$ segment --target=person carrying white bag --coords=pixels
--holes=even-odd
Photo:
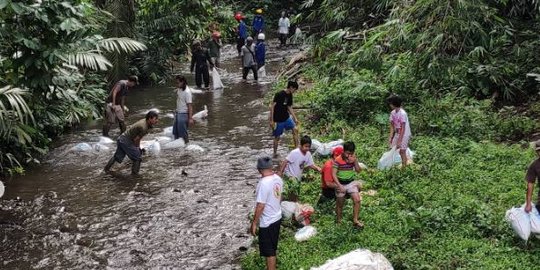
[[[392,110],[389,118],[390,124],[389,145],[398,149],[400,154],[402,163],[402,168],[409,164],[409,158],[407,155],[407,150],[409,143],[410,139],[412,136],[407,113],[405,111],[402,107],[402,98],[396,95],[393,95],[387,99],[388,104]]]
[[[532,162],[529,167],[526,174],[527,187],[525,208],[524,209],[526,213],[531,213],[533,205],[532,204],[532,196],[534,188],[535,182],[540,180],[540,140],[537,140],[534,144],[534,148],[536,153],[539,158]],[[540,190],[537,197],[536,209],[540,212]]]

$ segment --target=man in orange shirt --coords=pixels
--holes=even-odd
[[[333,149],[331,159],[327,160],[324,165],[321,174],[321,181],[322,194],[320,202],[326,199],[330,199],[332,200],[336,198],[335,194],[335,190],[337,186],[333,178],[332,171],[334,160],[343,153],[343,146],[338,146]]]

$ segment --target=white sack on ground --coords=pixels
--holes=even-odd
[[[0,198],[4,195],[5,189],[5,187],[2,181],[0,181]]]
[[[295,240],[300,242],[305,241],[309,239],[317,234],[317,231],[315,227],[308,225],[298,230],[295,234]]]
[[[266,76],[266,71],[265,66],[262,66],[262,67],[258,69],[258,77],[261,78],[267,77]]]
[[[107,137],[101,136],[99,138],[99,144],[110,144],[115,142],[111,139]]]
[[[214,89],[220,89],[224,88],[224,86],[220,78],[220,76],[216,68],[214,67],[212,70],[213,90]]]
[[[168,127],[164,129],[163,130],[163,135],[167,137],[172,137],[173,127],[171,126],[169,127]]]
[[[394,270],[391,264],[381,253],[374,253],[368,250],[364,249],[358,249],[353,251],[331,260],[328,260],[324,265],[317,267],[311,268],[311,270]]]
[[[329,143],[324,143],[316,149],[316,153],[317,153],[322,156],[327,156],[331,154],[334,148],[338,146],[342,146],[344,142],[342,139],[337,139],[339,140],[328,142]]]
[[[180,138],[176,140],[174,140],[172,141],[164,144],[162,148],[165,149],[170,149],[181,148],[185,147],[185,143],[183,139],[184,138]]]
[[[87,143],[78,143],[77,145],[73,146],[70,150],[70,151],[79,152],[86,152],[91,151],[94,149]]]
[[[194,144],[190,144],[188,145],[187,145],[186,149],[187,151],[198,152],[204,152],[204,150],[201,146]]]
[[[294,213],[296,213],[298,207],[298,203],[294,202],[286,201],[282,201],[281,204],[281,208],[283,217],[289,219],[287,218],[291,218]]]
[[[515,233],[523,240],[527,241],[531,233],[531,222],[529,214],[525,212],[523,207],[519,208],[513,207],[507,211],[505,217],[512,227]]]
[[[540,234],[540,214],[536,208],[534,204],[530,213],[530,217],[531,233],[536,234]]]
[[[384,153],[383,154],[379,160],[378,165],[378,169],[388,169],[395,165],[397,165],[401,164],[402,160],[401,161],[401,156],[395,146],[393,148],[388,151]],[[409,160],[413,159],[415,153],[407,147],[406,154]]]
[[[160,137],[156,137],[156,140],[161,144],[165,144],[172,141],[173,139],[172,137],[166,136],[158,136]]]

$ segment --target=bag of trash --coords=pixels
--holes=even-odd
[[[317,153],[322,156],[327,156],[331,154],[334,148],[338,146],[342,146],[344,142],[342,139],[338,139],[340,140],[332,141],[327,143],[323,143],[321,147],[317,148],[316,153]]]
[[[315,139],[312,139],[311,148],[310,150],[313,151],[315,151],[321,147],[323,147],[323,144],[319,141]]]
[[[213,90],[214,89],[220,89],[224,88],[224,86],[220,78],[220,76],[216,68],[214,67],[212,70]]]
[[[261,78],[267,77],[266,76],[266,70],[264,65],[260,68],[259,68],[257,72],[258,72],[258,77]]]
[[[110,144],[115,142],[111,139],[107,137],[101,136],[99,138],[99,144]]]
[[[333,259],[329,260],[324,264],[318,267],[311,268],[311,270],[378,270],[394,270],[391,264],[381,253],[375,253],[365,249],[358,249]]]
[[[95,145],[94,143],[93,148],[96,152],[107,151],[110,149],[109,147],[100,143],[96,144]]]
[[[298,207],[298,203],[294,202],[286,201],[282,201],[281,204],[281,208],[283,217],[288,219],[292,217],[294,213],[296,213]]]
[[[161,144],[165,144],[172,141],[173,139],[170,137],[162,136],[158,136],[160,137],[156,137],[156,140]]]
[[[164,136],[171,137],[172,137],[173,133],[172,135],[173,131],[173,127],[171,126],[169,127],[168,127],[164,129],[163,128],[163,132]]]
[[[179,139],[171,141],[171,142],[166,143],[163,145],[163,149],[172,149],[185,147],[185,143],[183,139],[184,138],[179,138]]]
[[[5,187],[2,181],[0,181],[0,198],[4,195],[5,189]]]
[[[401,157],[398,150],[396,150],[396,154],[394,156],[394,165],[403,163],[402,162]],[[411,162],[415,153],[408,148],[407,147],[406,154],[408,158],[408,162]]]
[[[307,204],[299,204],[294,214],[295,214],[295,218],[298,223],[302,225],[306,226],[310,224],[310,216],[314,213],[314,209],[311,205]]]
[[[295,234],[295,240],[300,242],[305,241],[316,235],[317,231],[315,227],[311,226],[305,226],[297,231]]]
[[[388,151],[384,153],[383,154],[378,163],[378,169],[386,169],[390,168],[394,165],[395,161],[395,157],[396,155],[399,156],[399,155],[396,150],[396,149],[395,145],[393,148]]]
[[[145,148],[148,154],[151,155],[155,156],[159,156],[161,150],[161,146],[158,140],[157,139],[155,140]]]
[[[188,145],[187,145],[186,149],[187,151],[200,152],[204,152],[204,150],[201,146],[194,144],[190,144]]]
[[[507,211],[505,217],[512,227],[515,233],[521,238],[526,241],[527,241],[531,233],[531,222],[530,215],[524,211],[524,207],[519,208],[513,207]]]
[[[533,205],[532,210],[529,214],[530,215],[530,219],[531,233],[536,234],[540,234],[540,214],[536,208],[535,205]]]
[[[70,149],[71,151],[80,152],[87,152],[93,150],[93,148],[87,143],[79,143]]]

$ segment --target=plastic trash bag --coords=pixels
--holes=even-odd
[[[536,208],[535,205],[533,205],[532,210],[529,214],[530,215],[530,219],[531,233],[536,234],[540,234],[540,214]]]
[[[267,76],[265,66],[261,66],[263,67],[259,68],[257,72],[258,72],[258,76],[259,78],[263,78]]]
[[[207,105],[204,105],[204,110],[198,112],[193,115],[192,118],[196,120],[200,120],[208,117],[208,110]]]
[[[401,164],[402,163],[401,156],[395,146],[392,149],[384,153],[379,160],[378,165],[378,169],[388,169],[397,164]],[[407,148],[406,153],[409,160],[413,160],[414,152],[409,149],[411,148]]]
[[[158,136],[160,137],[156,137],[156,140],[161,144],[165,144],[172,141],[173,139],[171,137],[163,136]]]
[[[179,138],[179,139],[171,141],[171,142],[166,143],[163,145],[163,149],[170,149],[181,148],[185,147],[185,143],[183,139],[184,138]]]
[[[214,67],[212,70],[213,90],[214,89],[220,89],[224,88],[224,86],[220,78],[220,76],[216,68]]]
[[[314,213],[314,209],[311,205],[307,204],[299,204],[295,212],[295,217],[296,221],[302,225],[306,226],[310,224],[310,218],[313,213]]]
[[[2,181],[0,181],[0,198],[4,195],[5,189],[5,187]]]
[[[310,150],[313,151],[315,151],[321,147],[323,147],[323,144],[319,141],[315,139],[312,139],[311,148]]]
[[[161,146],[158,140],[157,139],[155,140],[145,148],[148,154],[154,156],[159,156],[161,150]]]
[[[342,146],[344,142],[342,139],[338,139],[340,140],[332,141],[327,143],[323,143],[320,147],[316,149],[316,153],[322,156],[327,156],[331,154],[334,148],[338,146]]]
[[[300,242],[305,241],[316,235],[317,231],[315,227],[311,226],[305,226],[297,231],[295,234],[295,240]]]
[[[292,217],[294,213],[296,213],[298,207],[298,203],[294,202],[286,201],[282,201],[281,204],[282,216],[287,219]]]
[[[172,137],[173,133],[172,135],[173,131],[173,127],[171,126],[169,127],[168,127],[164,129],[163,128],[163,132],[164,136],[171,137]]]
[[[107,151],[111,149],[107,146],[100,143],[93,145],[93,148],[96,152]]]
[[[107,137],[101,136],[99,138],[99,144],[110,144],[115,142],[111,139]]]
[[[512,227],[515,233],[523,240],[527,241],[530,236],[531,232],[531,222],[530,215],[524,211],[524,207],[518,208],[514,207],[506,211],[505,217]]]
[[[374,253],[368,250],[364,249],[358,249],[338,257],[334,259],[329,260],[324,264],[318,267],[311,268],[311,270],[394,270],[391,264],[381,253]]]
[[[189,144],[186,148],[187,151],[200,152],[204,152],[204,150],[201,146],[194,144]]]
[[[76,152],[86,152],[91,151],[94,149],[87,143],[78,143],[78,144],[71,148],[70,150]]]

